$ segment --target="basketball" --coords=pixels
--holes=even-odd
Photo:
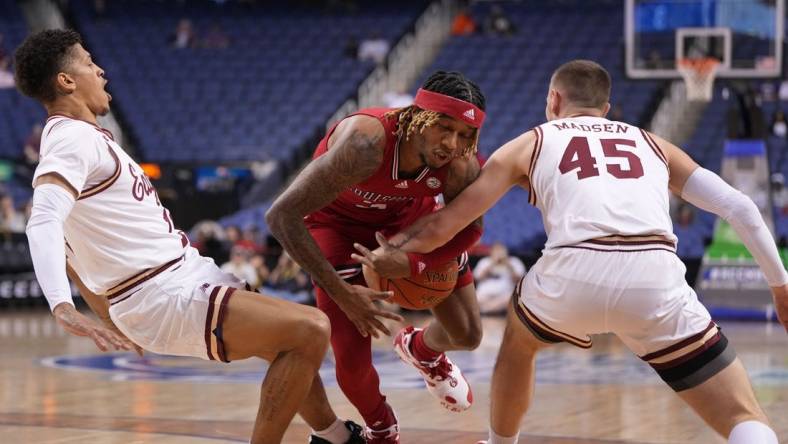
[[[367,285],[372,289],[384,291],[392,291],[394,294],[389,301],[411,310],[426,310],[438,305],[450,295],[454,289],[458,278],[458,263],[454,259],[441,265],[425,269],[419,276],[394,279],[381,278],[375,270],[364,265],[362,269]]]

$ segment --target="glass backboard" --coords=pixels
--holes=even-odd
[[[783,62],[783,45],[785,18],[785,0],[626,0],[625,22],[626,62],[627,75],[632,78],[678,78],[677,61],[682,58],[697,58],[712,57],[720,61],[717,78],[770,78],[780,76]]]

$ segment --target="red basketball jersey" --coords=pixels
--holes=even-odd
[[[399,139],[396,133],[396,119],[385,117],[386,113],[392,110],[388,108],[367,108],[352,115],[367,115],[378,119],[384,127],[386,135],[386,142],[384,150],[384,159],[379,169],[369,178],[344,190],[332,203],[306,217],[307,226],[330,225],[339,228],[361,226],[382,231],[396,230],[410,224],[418,217],[431,211],[435,205],[435,197],[443,192],[449,168],[449,164],[439,169],[432,169],[426,166],[415,178],[410,179],[400,178],[398,170],[399,156]],[[336,127],[336,124],[319,143],[313,155],[316,158],[326,153],[328,148],[328,140]]]

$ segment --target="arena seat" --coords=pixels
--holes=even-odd
[[[363,4],[355,14],[339,14],[282,2],[269,2],[256,6],[228,3],[220,5],[208,0],[189,1],[188,5],[150,0],[124,0],[108,2],[105,14],[97,18],[89,0],[74,0],[69,6],[77,25],[98,63],[106,70],[115,108],[120,111],[137,143],[139,153],[144,160],[158,162],[217,162],[259,160],[278,160],[288,163],[343,102],[353,94],[375,65],[346,57],[343,52],[348,39],[360,40],[378,34],[393,44],[415,20],[427,4],[423,1],[409,1],[392,4]],[[230,49],[172,48],[168,40],[182,17],[192,20],[198,39],[217,24],[230,39]]]
[[[43,108],[31,99],[23,96],[14,89],[0,89],[0,158],[13,159],[21,157],[23,145],[34,124],[42,121],[45,117],[45,112]],[[12,59],[14,50],[23,40],[28,33],[28,29],[20,8],[15,0],[0,0],[0,33],[3,37],[0,47]]]

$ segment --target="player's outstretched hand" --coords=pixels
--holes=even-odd
[[[785,285],[777,287],[770,287],[773,295],[774,303],[777,314],[779,320],[788,333],[788,285]]]
[[[101,351],[107,351],[111,349],[118,350],[132,350],[133,344],[124,337],[119,336],[114,332],[76,310],[73,305],[66,303],[61,303],[56,306],[53,312],[55,319],[62,328],[71,334],[78,336],[90,337]]]
[[[376,300],[385,300],[394,295],[391,291],[377,291],[361,285],[352,285],[346,284],[346,291],[344,295],[333,295],[335,301],[358,330],[362,336],[367,337],[369,334],[378,339],[380,333],[390,336],[391,332],[383,323],[379,318],[386,318],[402,322],[403,318],[399,315],[379,308],[374,302]]]
[[[361,245],[355,242],[354,246],[360,254],[352,254],[351,257],[355,260],[372,268],[383,278],[393,279],[405,277],[409,277],[411,273],[409,258],[405,252],[392,246],[380,232],[376,232],[376,238],[380,247],[372,251]]]
[[[135,351],[140,357],[144,356],[144,349],[129,339],[125,334],[120,331],[111,319],[102,319],[102,323],[103,322],[105,326],[132,346]]]

